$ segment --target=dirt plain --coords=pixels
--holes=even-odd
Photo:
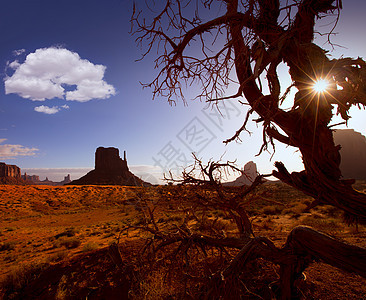
[[[165,186],[146,188],[115,186],[65,186],[64,187],[0,185],[0,279],[1,283],[0,298],[10,299],[124,299],[128,297],[132,299],[193,299],[202,297],[202,287],[198,284],[188,286],[192,288],[182,296],[182,286],[179,274],[169,276],[163,275],[165,265],[159,268],[143,265],[137,259],[147,234],[133,228],[122,230],[129,226],[140,226],[144,219],[138,204],[143,199],[153,205],[155,219],[161,228],[167,231],[172,230],[183,218],[181,210],[182,204],[191,207],[193,203],[182,203],[182,198],[178,187]],[[262,186],[248,206],[255,234],[268,237],[278,246],[283,245],[289,232],[297,225],[308,225],[349,243],[366,248],[366,229],[363,225],[355,226],[348,226],[343,223],[341,213],[331,207],[324,206],[316,208],[308,212],[303,212],[311,199],[281,183],[269,183]],[[302,296],[303,299],[366,299],[366,280],[359,276],[341,271],[319,262],[313,264],[306,269],[307,294]],[[253,276],[258,280],[248,285],[248,294],[241,299],[266,299],[265,294],[259,295],[256,286],[269,285],[269,280],[276,279],[277,269],[260,260],[253,270]],[[234,227],[222,212],[215,210],[205,216],[206,227],[219,226],[229,234],[234,234]],[[122,258],[133,265],[134,272],[121,272],[108,255],[108,246],[117,241],[119,242]],[[204,225],[192,222],[191,227],[204,232]],[[268,278],[255,272],[271,268]],[[366,184],[358,183],[357,188],[363,192],[366,188]],[[237,251],[228,252],[228,259],[233,257]],[[133,275],[135,284],[130,283]]]

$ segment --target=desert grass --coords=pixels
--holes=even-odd
[[[76,256],[99,253],[118,239],[121,245],[133,245],[122,253],[130,257],[125,259],[132,263],[135,270],[131,278],[135,278],[132,294],[138,299],[186,298],[199,296],[204,286],[199,279],[218,269],[234,257],[235,252],[222,254],[214,250],[193,252],[189,252],[193,265],[187,274],[187,264],[183,258],[169,258],[169,251],[160,253],[153,265],[149,261],[142,262],[138,252],[143,248],[144,239],[150,236],[134,227],[145,226],[143,205],[149,205],[156,208],[154,214],[156,223],[165,231],[174,231],[178,225],[185,221],[186,215],[182,212],[196,206],[195,191],[188,187],[165,186],[143,189],[130,187],[96,186],[39,187],[35,186],[0,186],[0,278],[3,290],[11,291],[9,295],[21,295],[24,287],[36,278],[41,271],[51,266],[66,262]],[[342,213],[331,207],[322,206],[306,211],[311,199],[281,183],[273,183],[261,186],[250,201],[248,208],[255,235],[262,235],[272,239],[277,246],[282,245],[291,229],[300,224],[307,225],[336,236],[346,241],[365,247],[365,227],[361,225],[357,228],[345,225],[342,220]],[[229,236],[235,234],[235,229],[226,212],[215,209],[199,211],[187,221],[187,225],[196,232]],[[74,287],[70,286],[70,278],[66,277],[59,281],[53,297],[60,299],[67,299],[71,289],[93,287],[92,279],[80,276],[80,282]],[[248,295],[264,292],[266,278],[262,278],[262,285],[257,288],[247,280]],[[104,255],[101,267],[108,261],[108,255]],[[273,269],[267,271],[274,278],[277,271]],[[321,279],[322,273],[314,276],[313,282]],[[108,275],[99,280],[108,280]],[[363,289],[354,288],[360,293]],[[115,267],[111,274],[118,271]]]

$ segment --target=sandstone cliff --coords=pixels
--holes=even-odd
[[[352,129],[345,129],[341,130],[335,130],[333,133],[334,140],[336,145],[338,144],[342,147],[340,151],[341,157],[341,161],[340,168],[342,172],[343,177],[346,178],[361,179],[366,180],[366,138],[361,133],[357,132]]]
[[[21,176],[20,172],[20,168],[15,165],[8,165],[4,163],[0,163],[0,177],[7,177],[20,178]]]
[[[235,180],[231,182],[224,183],[224,186],[234,186],[251,185],[254,181],[258,174],[256,164],[252,161],[251,161],[244,165],[243,174],[240,176]]]
[[[26,184],[27,182],[21,178],[21,171],[19,167],[15,165],[8,165],[2,162],[0,162],[0,184]]]
[[[73,185],[115,185],[138,186],[151,186],[151,184],[143,181],[130,172],[127,163],[126,154],[124,151],[124,159],[121,159],[119,155],[119,149],[111,147],[109,148],[100,147],[96,150],[95,157],[95,169],[91,171],[84,176],[77,180],[72,181],[70,184]]]

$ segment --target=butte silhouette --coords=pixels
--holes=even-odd
[[[122,160],[119,155],[119,149],[112,147],[107,148],[99,147],[95,153],[95,169],[91,171],[82,177],[69,183],[71,185],[114,185],[137,186],[151,186],[151,184],[142,180],[129,171],[128,165],[127,164],[126,153],[124,150],[124,157]]]

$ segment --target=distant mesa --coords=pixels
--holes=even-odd
[[[36,183],[40,182],[40,179],[38,175],[28,175],[27,173],[23,173],[25,174],[20,176],[25,180],[33,182],[31,183]]]
[[[47,176],[45,180],[41,181],[38,175],[29,175],[26,173],[23,175],[21,175],[22,178],[30,184],[38,185],[42,185],[61,186],[67,184],[71,182],[70,175],[71,174],[69,174],[63,178],[65,179],[59,182],[50,181]]]
[[[336,145],[341,145],[340,156],[341,154],[341,160],[340,167],[343,178],[348,179],[366,180],[366,137],[352,129],[338,129],[333,132],[334,141]],[[233,186],[250,185],[254,181],[257,176],[257,165],[251,161],[244,166],[244,173],[234,181],[224,183],[225,186]]]
[[[119,149],[112,147],[107,148],[99,147],[95,153],[95,169],[91,171],[79,179],[71,182],[70,185],[114,185],[137,186],[151,186],[151,184],[142,180],[129,171],[128,164],[127,166],[126,152],[124,152],[124,157],[122,160],[119,155]]]
[[[66,176],[63,181],[59,182],[54,182],[47,179],[41,182],[38,175],[26,175],[28,174],[21,175],[21,170],[18,166],[14,165],[7,165],[6,163],[0,162],[0,184],[21,185],[52,185],[54,186],[67,184],[67,183],[71,182],[70,175]]]
[[[366,180],[366,137],[352,129],[340,129],[334,131],[333,134],[334,140],[336,145],[341,145],[341,151],[340,149],[341,158],[341,162],[340,167],[342,174],[344,178],[351,178],[355,179]]]
[[[249,161],[249,162],[245,164],[242,175],[240,176],[235,180],[231,182],[227,182],[222,185],[226,186],[239,186],[248,185],[248,186],[252,184],[258,175],[257,169],[257,165],[253,161]]]

